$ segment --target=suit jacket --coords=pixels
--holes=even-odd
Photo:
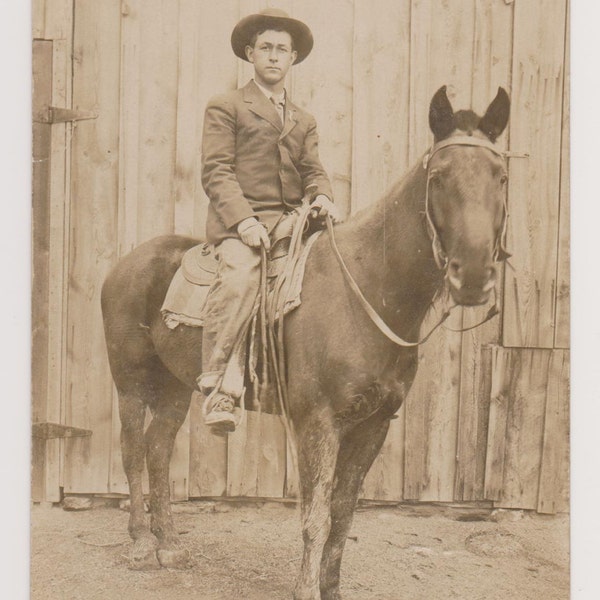
[[[317,192],[332,198],[331,185],[318,157],[318,138],[315,118],[286,98],[285,124],[282,124],[276,108],[251,80],[246,86],[211,99],[206,107],[202,145],[202,183],[210,201],[207,220],[207,241],[216,244],[229,237],[238,237],[236,225],[247,217],[255,216],[271,231],[284,212],[298,206],[308,186],[315,183]]]

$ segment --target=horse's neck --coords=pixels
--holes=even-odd
[[[423,217],[426,178],[426,174],[420,163],[414,168],[377,203],[359,214],[339,229],[338,244],[350,271],[368,300],[389,325],[399,334],[414,337],[418,334],[419,326],[441,283],[442,276],[433,259],[431,244],[426,232]]]

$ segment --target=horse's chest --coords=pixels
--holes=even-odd
[[[400,373],[395,370],[391,370],[374,379],[350,382],[344,394],[344,400],[336,413],[337,420],[345,422],[361,422],[379,411],[383,416],[390,417],[400,408],[410,389],[416,369],[409,368]]]

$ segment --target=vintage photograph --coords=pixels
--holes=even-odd
[[[32,600],[96,599],[393,600],[566,600],[570,598],[570,9],[569,0],[227,0],[32,0],[32,413],[30,592]]]

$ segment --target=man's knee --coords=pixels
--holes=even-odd
[[[222,284],[231,289],[236,289],[247,293],[253,290],[258,290],[260,279],[260,254],[259,250],[248,246],[238,239],[226,239],[219,246],[217,250],[219,261],[220,276]]]

